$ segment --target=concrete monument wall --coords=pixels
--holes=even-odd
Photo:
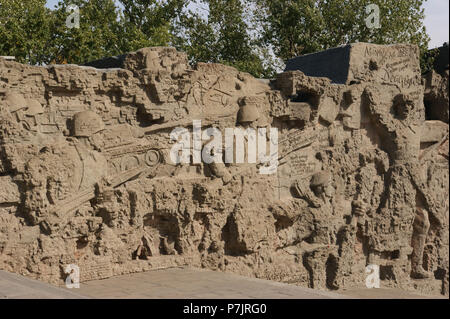
[[[265,83],[233,68],[217,64],[189,65],[185,54],[170,48],[146,48],[121,57],[120,68],[108,69],[72,65],[28,66],[0,58],[0,268],[56,284],[64,284],[66,266],[72,264],[79,266],[82,281],[159,268],[190,265],[323,289],[365,287],[367,265],[376,265],[380,268],[381,285],[448,295],[449,168],[448,161],[448,70],[442,74],[433,73],[422,79],[419,67],[418,48],[411,45],[382,46],[360,43],[334,50],[348,50],[338,72],[344,80],[336,80],[323,70],[289,71],[279,74],[275,80]],[[192,132],[193,120],[201,120],[203,129],[214,127],[223,132],[227,128],[274,128],[278,130],[278,166],[274,174],[259,174],[263,163],[173,163],[170,155],[175,143],[169,136],[177,126]],[[310,62],[323,57],[327,52],[305,57]]]

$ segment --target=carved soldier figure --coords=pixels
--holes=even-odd
[[[96,184],[97,198],[97,208],[101,217],[103,218],[103,222],[107,224],[109,227],[114,228],[117,226],[117,223],[119,207],[115,193],[113,187],[109,186],[107,180],[103,179],[98,183]]]
[[[336,191],[333,182],[331,174],[325,171],[321,171],[313,175],[310,182],[310,189],[304,189],[298,181],[295,186],[299,196],[308,202],[314,216],[314,221],[315,229],[308,240],[308,243],[303,243],[305,263],[309,269],[311,277],[312,288],[336,288],[336,284],[335,279],[339,265],[339,252],[338,233],[347,227],[351,227],[359,216],[363,215],[365,210],[364,205],[359,201],[350,202],[334,195]],[[345,218],[346,215],[351,215],[351,223],[347,226]],[[327,267],[334,268],[331,272],[327,271]]]
[[[420,128],[424,121],[424,109],[422,103],[408,95],[399,93],[395,91],[382,94],[379,87],[374,86],[366,88],[365,92],[370,112],[385,142],[384,146],[390,157],[391,164],[387,178],[390,187],[387,198],[382,206],[382,217],[392,219],[395,226],[385,234],[377,234],[378,237],[384,236],[384,244],[372,243],[371,248],[379,253],[384,250],[392,252],[399,251],[398,259],[406,262],[408,254],[412,253],[411,268],[411,276],[415,278],[426,278],[430,275],[423,269],[422,264],[425,241],[430,225],[428,218],[428,213],[434,210],[435,203],[428,194],[421,172],[419,164],[420,138]],[[417,199],[422,199],[420,204]]]
[[[422,278],[429,278],[429,273],[424,270],[423,265],[423,256],[424,248],[427,236],[430,226],[429,218],[427,211],[421,208],[417,208],[416,212],[416,216],[414,221],[413,228],[412,244],[413,250],[411,261],[412,269],[412,277],[419,279]]]

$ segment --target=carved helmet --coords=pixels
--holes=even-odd
[[[26,114],[30,116],[35,116],[35,115],[44,113],[44,110],[41,104],[36,100],[29,100],[27,104],[28,105],[28,109],[26,110]]]
[[[257,106],[259,100],[255,97],[244,97],[240,102],[242,105],[239,111],[238,116],[238,122],[241,123],[250,123],[255,121],[259,119],[259,114]]]
[[[89,137],[96,133],[105,129],[104,123],[102,119],[99,115],[92,111],[83,111],[75,114],[73,120],[73,130],[74,136],[79,137]]]
[[[9,107],[9,111],[11,112],[15,112],[19,110],[23,109],[27,107],[27,103],[23,96],[21,94],[15,93],[7,93],[5,97],[6,98],[6,102]]]
[[[316,173],[312,176],[310,184],[313,187],[320,186],[324,186],[328,184],[330,180],[331,175],[327,172],[326,171],[323,171]]]

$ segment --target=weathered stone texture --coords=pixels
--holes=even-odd
[[[139,271],[182,265],[191,265],[323,289],[334,289],[365,286],[367,264],[380,265],[382,285],[448,295],[448,212],[448,75],[431,74],[422,82],[419,68],[418,48],[410,45],[381,46],[360,43],[334,50],[347,50],[338,72],[342,81],[322,70],[286,71],[269,84],[225,65],[200,63],[194,67],[189,66],[186,55],[171,48],[146,48],[121,57],[119,69],[100,69],[73,65],[27,66],[0,58],[0,268],[59,284],[64,284],[66,264],[79,265],[82,281]],[[204,128],[278,128],[278,166],[276,174],[258,174],[263,163],[247,164],[174,164],[169,156],[173,144],[169,134],[177,126],[192,131],[193,120],[201,120]],[[301,58],[322,63],[322,57],[330,52]]]

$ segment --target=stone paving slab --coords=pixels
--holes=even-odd
[[[387,288],[370,289],[362,288],[354,288],[356,289],[342,290],[341,289],[340,293],[346,296],[352,297],[360,299],[447,299],[449,298],[442,295],[438,296],[421,295],[399,289]]]
[[[244,277],[232,274],[199,269],[185,268],[172,268],[163,270],[158,270],[142,273],[125,275],[112,278],[81,283],[79,293],[94,298],[150,298],[195,299],[312,299],[349,298],[349,297],[334,293],[318,291],[311,289],[265,280]],[[122,289],[116,290],[117,286]]]
[[[18,275],[0,271],[0,298],[7,298],[26,299],[30,298],[47,299],[76,299],[80,298],[97,299],[367,299],[405,299],[442,298],[438,296],[434,297],[418,295],[398,289],[367,289],[363,288],[339,291],[338,293],[316,290],[278,282],[245,277],[233,274],[193,268],[172,268],[141,273],[123,275],[101,280],[82,282],[79,289],[70,289],[57,287]]]
[[[90,298],[77,293],[74,291],[53,286],[49,284],[4,271],[0,270],[0,299],[83,299]]]

